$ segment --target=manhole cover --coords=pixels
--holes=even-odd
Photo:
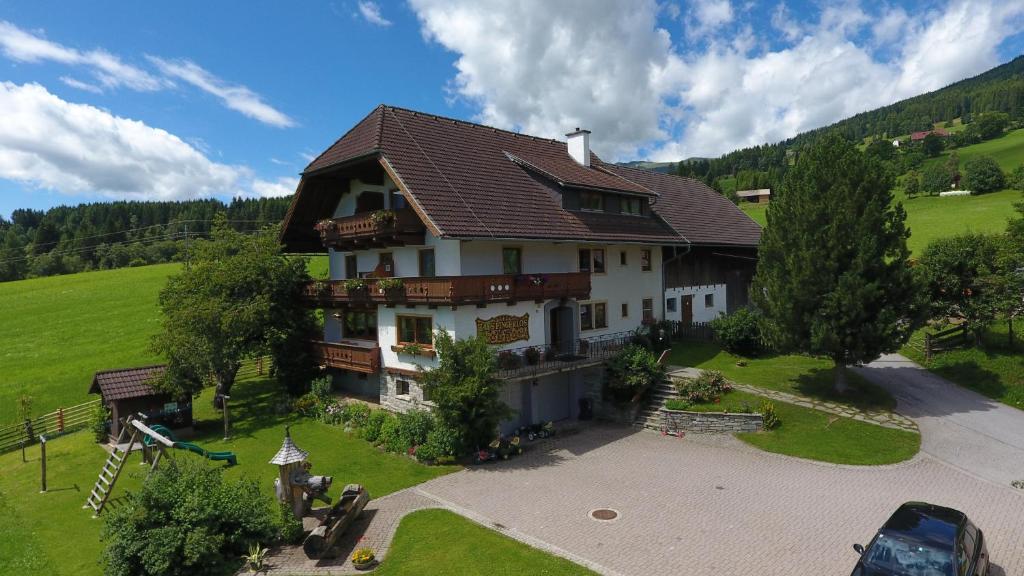
[[[606,521],[615,520],[618,516],[618,512],[614,510],[610,509],[596,509],[590,512],[590,516],[597,520]]]

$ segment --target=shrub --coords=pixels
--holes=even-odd
[[[365,404],[358,402],[348,402],[342,409],[342,421],[348,424],[354,428],[362,428],[366,426],[372,410]]]
[[[219,469],[207,466],[203,460],[182,458],[168,462],[152,472],[138,491],[125,499],[125,504],[107,510],[103,529],[105,573],[110,576],[158,575],[167,576],[211,575],[232,572],[251,542],[270,541],[276,534],[271,502],[259,491],[259,483],[253,479],[226,480]]]
[[[281,502],[277,502],[277,516],[275,519],[275,530],[278,541],[285,544],[296,544],[302,541],[305,535],[302,520],[296,516],[290,506]]]
[[[762,416],[765,430],[772,430],[781,425],[781,421],[777,415],[775,407],[773,403],[767,400],[762,401],[762,402],[759,410]]]
[[[393,414],[382,411],[387,416],[382,422],[378,439],[378,443],[387,451],[399,453],[404,453],[409,449],[410,445],[401,433],[400,419]]]
[[[755,355],[764,349],[761,326],[763,319],[759,313],[748,306],[737,310],[732,314],[720,316],[711,321],[710,325],[714,332],[716,340],[729,352],[745,356]]]
[[[353,279],[348,279],[343,282],[343,286],[348,293],[355,292],[363,291],[367,289],[366,281],[360,278],[351,278]]]
[[[399,428],[400,434],[409,446],[417,446],[425,443],[430,432],[433,428],[435,424],[435,418],[430,412],[423,410],[412,410],[398,416]]]
[[[310,392],[316,399],[325,404],[332,399],[332,394],[333,382],[330,376],[325,375],[312,380],[310,387]]]
[[[606,388],[613,400],[620,403],[630,401],[641,391],[664,382],[667,378],[664,366],[660,365],[656,355],[649,350],[634,344],[630,344],[607,361],[607,371]]]
[[[463,444],[458,430],[437,421],[427,435],[426,441],[419,448],[416,454],[417,458],[423,461],[438,460],[444,457],[454,457],[463,453]]]
[[[699,376],[692,378],[679,379],[675,383],[677,391],[681,397],[693,404],[703,404],[719,401],[722,395],[730,391],[732,387],[721,372],[714,370],[704,370]]]
[[[321,413],[322,407],[321,403],[314,393],[308,392],[296,400],[293,405],[293,409],[304,416],[311,417],[319,417]]]
[[[96,443],[105,443],[108,439],[108,424],[111,418],[110,410],[100,401],[93,410],[91,416],[90,429],[94,435]]]
[[[325,405],[321,415],[322,421],[327,424],[334,425],[341,424],[343,421],[343,416],[345,404],[331,400]]]
[[[382,427],[389,417],[394,418],[389,413],[383,410],[372,410],[368,416],[365,424],[362,428],[364,438],[372,443],[376,443],[380,439]]]

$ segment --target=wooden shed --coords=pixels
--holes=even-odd
[[[111,411],[111,422],[110,435],[117,439],[124,421],[129,415],[141,413],[147,417],[147,424],[161,424],[173,430],[189,430],[192,425],[192,403],[190,397],[184,400],[174,399],[171,395],[157,391],[149,383],[164,373],[165,365],[157,365],[135,368],[102,371],[95,374],[89,392],[100,394],[103,402]]]

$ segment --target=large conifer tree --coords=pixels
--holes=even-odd
[[[892,179],[877,162],[858,152],[853,145],[831,134],[801,153],[795,165],[787,172],[781,192],[773,198],[767,212],[767,227],[762,238],[754,298],[768,319],[767,337],[780,349],[826,355],[835,362],[835,389],[842,394],[846,388],[845,367],[875,359],[882,353],[895,350],[908,338],[915,310],[913,280],[907,261],[909,253],[906,244],[905,213],[901,204],[892,204]]]

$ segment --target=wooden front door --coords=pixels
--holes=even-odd
[[[681,320],[684,325],[692,324],[693,320],[693,295],[684,295],[681,299]]]

